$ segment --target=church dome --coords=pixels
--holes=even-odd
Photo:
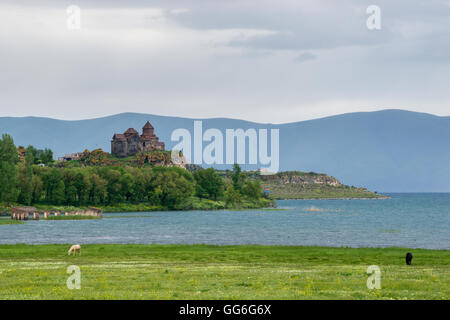
[[[129,134],[138,134],[138,133],[134,128],[130,128],[126,130],[124,134],[128,135]]]

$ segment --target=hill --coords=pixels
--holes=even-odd
[[[270,195],[276,199],[325,199],[366,198],[386,198],[385,196],[375,193],[363,188],[345,185],[335,178],[324,174],[320,174],[312,172],[300,172],[292,171],[290,172],[280,172],[275,175],[258,175],[254,178],[261,180],[261,184],[264,190],[270,190]]]
[[[324,172],[338,178],[343,184],[359,186],[382,192],[450,192],[450,149],[447,144],[450,139],[450,117],[440,117],[428,114],[397,110],[383,110],[385,111],[346,114],[313,120],[277,125],[256,123],[239,120],[220,118],[203,120],[203,128],[217,128],[223,132],[227,129],[276,128],[280,129],[280,171],[297,170],[319,172]],[[139,130],[148,119],[155,127],[155,132],[170,150],[175,144],[170,139],[172,131],[178,128],[193,129],[193,119],[130,113],[88,120],[66,121],[46,118],[28,117],[21,118],[7,117],[0,118],[0,132],[12,134],[17,145],[33,145],[39,148],[51,148],[57,156],[89,149],[101,148],[109,152],[111,139],[114,133],[121,133],[131,126]],[[244,166],[245,169],[256,169],[260,166]]]

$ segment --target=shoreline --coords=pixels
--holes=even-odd
[[[143,202],[139,203],[123,203],[115,205],[99,205],[94,208],[101,209],[105,213],[115,213],[138,212],[150,212],[165,211],[169,212],[194,211],[207,211],[230,210],[254,210],[272,208],[276,208],[276,202],[272,199],[263,198],[253,201],[245,200],[239,205],[228,206],[224,201],[216,201],[204,199],[201,201],[191,204],[190,208],[172,209]],[[57,211],[63,214],[66,212],[71,212],[88,209],[90,207],[84,206],[58,205],[34,204],[33,206],[39,211]],[[0,218],[11,216],[11,207],[19,207],[23,205],[14,205],[6,208],[4,206],[0,212]]]
[[[381,200],[392,199],[392,197],[388,196],[385,196],[381,197],[360,197],[362,198],[356,197],[351,197],[333,198],[277,198],[274,200]]]
[[[173,248],[186,248],[199,249],[203,248],[218,249],[230,249],[234,248],[245,249],[293,249],[304,250],[311,249],[336,251],[347,250],[398,250],[410,251],[414,250],[423,251],[450,252],[450,247],[437,249],[435,248],[411,247],[385,246],[386,247],[376,246],[364,246],[360,247],[344,246],[331,246],[309,245],[279,245],[257,244],[223,244],[187,243],[174,243],[170,244],[158,243],[85,243],[81,242],[80,244],[85,247],[109,246],[110,247],[118,246],[123,247],[139,247],[158,248],[162,247]],[[73,243],[29,243],[0,243],[0,251],[6,247],[18,247],[22,246],[41,247],[60,247],[71,246]]]
[[[174,212],[205,211],[241,211],[265,209],[277,209],[278,207],[276,201],[295,200],[382,200],[393,199],[389,196],[385,196],[381,197],[351,197],[329,198],[284,198],[262,199],[258,200],[259,203],[253,201],[245,203],[241,206],[236,206],[226,207],[226,204],[220,201],[213,201],[200,203],[198,207],[195,206],[187,209],[169,209],[169,208],[152,205],[146,203],[130,204],[125,204],[127,203],[111,206],[96,206],[95,208],[100,209],[105,213],[117,213],[140,212],[157,212],[161,211]],[[56,206],[37,204],[33,206],[39,211],[58,211],[62,214],[69,212],[84,210],[88,209],[90,207],[82,206],[74,206],[54,205]],[[18,204],[7,208],[3,207],[1,212],[0,210],[0,219],[11,216],[11,208],[16,206],[18,207],[23,206]]]
[[[165,211],[169,212],[192,211],[224,211],[228,210],[237,211],[241,211],[264,209],[277,209],[277,205],[276,201],[295,200],[382,200],[393,199],[389,196],[378,197],[351,197],[329,198],[275,198],[271,201],[267,199],[270,202],[263,206],[252,203],[247,203],[247,205],[231,207],[226,207],[223,205],[211,204],[204,207],[202,206],[186,209],[171,209],[145,204],[147,203],[131,204],[123,204],[112,206],[97,206],[97,208],[102,209],[104,213],[117,213],[140,212],[152,212]],[[74,211],[88,208],[83,206],[79,207],[75,206],[62,206],[40,205],[39,204],[34,206],[39,210],[60,211],[62,212],[67,211]],[[0,213],[0,218],[6,217],[10,217],[10,208],[8,208]]]

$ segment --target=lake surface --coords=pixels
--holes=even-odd
[[[385,247],[394,246],[415,248],[450,249],[450,194],[389,194],[393,199],[373,200],[287,200],[277,201],[279,210],[217,211],[161,212],[135,213],[117,213],[105,214],[102,220],[28,221],[21,225],[0,225],[0,244],[26,243],[31,244],[61,243],[70,244],[104,243],[213,244],[225,245],[238,244],[297,245],[368,247]]]

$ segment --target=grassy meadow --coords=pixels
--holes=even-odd
[[[0,218],[0,225],[4,225],[19,224],[23,224],[23,222],[18,220],[11,220],[10,218],[4,219],[6,218]]]
[[[394,248],[337,248],[315,247],[173,245],[82,245],[82,256],[68,256],[66,252],[71,245],[0,245],[0,299],[253,299],[450,299],[450,251]],[[71,265],[79,266],[81,271],[81,290],[69,290],[66,285],[69,275],[66,268]],[[366,282],[369,276],[366,271],[369,265],[378,265],[381,270],[381,289],[367,289]],[[404,259],[406,251],[414,252],[413,266],[406,266]]]
[[[73,215],[75,216],[50,216],[46,218],[42,218],[42,220],[90,220],[101,219],[101,217],[87,216],[79,216]]]

